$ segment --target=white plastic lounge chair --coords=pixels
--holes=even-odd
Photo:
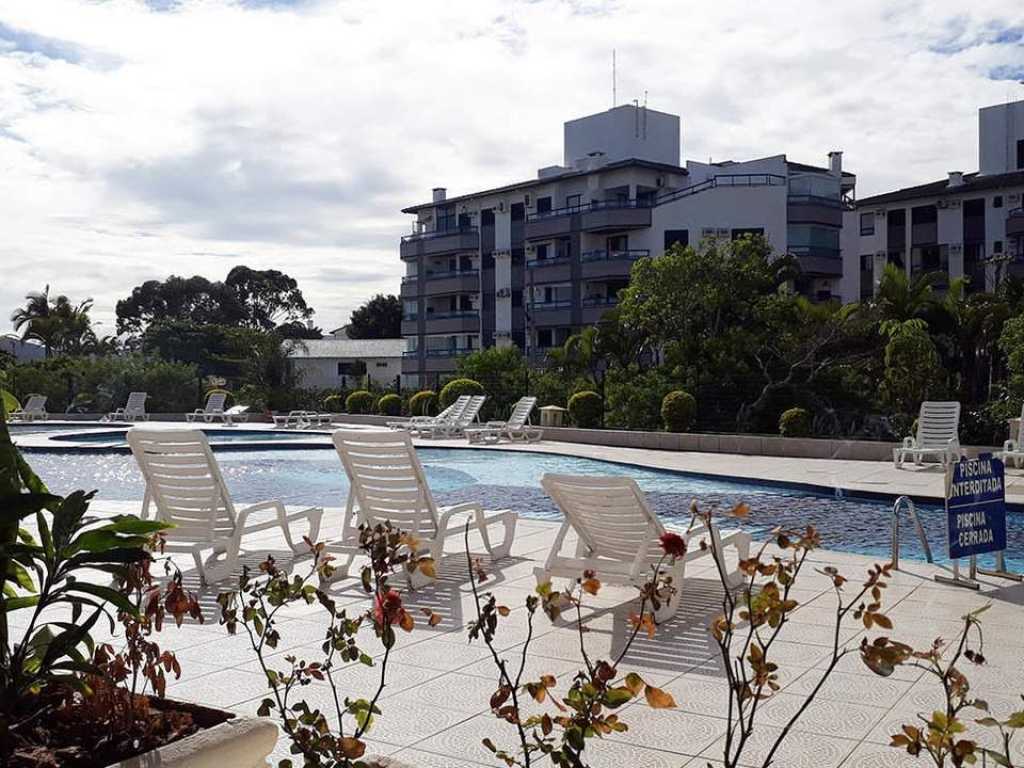
[[[285,414],[273,415],[274,425],[275,428],[302,428],[308,425],[309,423],[306,417],[307,412],[302,410],[293,410]]]
[[[481,536],[485,549],[495,560],[507,556],[510,551],[517,523],[517,514],[511,510],[485,511],[478,503],[470,502],[441,508],[435,503],[409,433],[389,431],[353,431],[337,430],[332,439],[350,482],[350,493],[342,539],[329,545],[330,550],[348,555],[348,562],[339,567],[336,578],[344,577],[358,552],[358,529],[360,524],[375,525],[388,522],[422,542],[421,552],[440,564],[445,540],[448,536],[463,536],[466,515],[472,516],[472,528]],[[499,523],[504,529],[504,539],[498,544],[492,544],[489,528]],[[418,572],[411,580],[415,584],[425,582]]]
[[[995,456],[1001,459],[1007,464],[1012,461],[1015,467],[1020,468],[1024,457],[1024,406],[1022,406],[1021,417],[1019,420],[1016,437],[1012,437],[1004,442],[1002,451],[996,453]]]
[[[186,414],[186,418],[188,422],[194,422],[200,420],[209,423],[216,417],[223,417],[225,411],[224,407],[226,403],[227,394],[222,392],[213,392],[208,397],[204,408],[196,409],[192,414]]]
[[[417,432],[421,438],[432,438],[436,437],[453,438],[463,435],[466,429],[476,422],[480,411],[487,397],[480,395],[471,397],[469,402],[459,414],[451,418],[432,424],[418,427]]]
[[[906,457],[910,455],[919,466],[925,456],[934,455],[944,466],[959,459],[960,451],[958,429],[961,406],[959,402],[951,401],[926,401],[921,404],[918,420],[917,433],[915,437],[906,437],[901,446],[893,449],[894,467],[901,468]]]
[[[507,421],[491,421],[482,427],[474,428],[466,428],[465,433],[470,442],[498,442],[503,436],[512,442],[519,438],[531,443],[541,440],[543,436],[542,430],[530,424],[530,416],[537,402],[537,397],[523,397],[515,404]]]
[[[236,425],[236,422],[247,422],[249,415],[248,413],[249,409],[249,405],[238,405],[230,407],[221,414],[215,414],[211,417],[211,421],[216,418],[220,418],[225,426],[232,427]]]
[[[146,392],[131,392],[128,397],[126,404],[107,415],[107,421],[147,421],[149,417],[145,409],[145,403],[148,396]]]
[[[542,486],[555,502],[565,518],[543,567],[534,571],[539,584],[556,577],[578,579],[585,569],[593,570],[598,578],[607,583],[641,586],[652,576],[652,570],[663,554],[658,537],[667,530],[647,504],[645,496],[635,481],[626,477],[596,476],[576,476],[545,474],[541,481]],[[735,547],[739,560],[749,557],[750,535],[740,531],[720,533],[714,525],[710,530],[700,526],[679,533],[689,544],[686,555],[667,567],[675,590],[669,602],[656,611],[656,620],[661,621],[672,616],[680,605],[685,563],[711,553],[697,546],[702,537],[712,536],[716,541],[719,554],[727,546]],[[575,556],[565,556],[560,553],[569,530],[575,531],[578,541]],[[729,573],[723,561],[723,569],[735,586],[742,582],[743,576],[737,569]]]
[[[156,506],[156,518],[176,525],[166,533],[168,551],[182,551],[192,553],[203,585],[221,579],[231,574],[237,566],[242,537],[247,534],[277,528],[281,529],[288,545],[297,555],[308,551],[303,540],[292,536],[290,524],[300,518],[308,521],[307,537],[314,542],[318,534],[323,508],[312,508],[289,514],[280,501],[264,501],[236,511],[204,432],[196,429],[161,429],[134,427],[127,431],[127,441],[146,481],[146,490],[141,517],[146,518],[150,502]],[[272,512],[274,516],[255,522],[250,522],[250,516],[260,512]],[[222,562],[210,564],[219,555],[224,555]],[[204,559],[203,554],[212,551],[212,558]]]
[[[8,414],[8,418],[12,420],[33,421],[37,420],[46,421],[49,415],[45,409],[45,405],[47,400],[47,396],[39,394],[30,394],[24,406]]]
[[[403,430],[416,434],[420,428],[428,428],[439,423],[445,422],[458,417],[471,401],[471,395],[464,395],[457,398],[457,400],[435,416],[414,416],[407,420],[387,422],[387,426],[392,429]]]

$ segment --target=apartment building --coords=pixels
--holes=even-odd
[[[434,189],[432,201],[403,209],[415,217],[412,233],[402,238],[399,251],[407,270],[402,282],[404,354],[403,377],[409,387],[428,386],[455,370],[458,357],[481,347],[515,345],[537,359],[578,329],[594,323],[617,302],[618,292],[627,285],[632,265],[639,258],[659,255],[674,243],[695,244],[707,238],[735,238],[747,234],[764,235],[776,251],[795,253],[804,269],[797,288],[813,298],[826,299],[837,295],[842,277],[841,232],[844,208],[854,198],[855,176],[842,170],[841,152],[830,153],[828,165],[819,167],[789,161],[784,154],[743,162],[681,162],[680,117],[632,104],[564,123],[564,164],[540,169],[535,179],[457,197],[448,197],[444,188]]]
[[[968,291],[993,290],[1005,274],[1024,273],[1024,100],[979,109],[979,170],[971,174],[953,170],[943,179],[857,200],[855,207],[847,211],[843,231],[844,274],[842,293],[847,300],[862,300],[874,296],[886,263],[895,264],[912,276],[925,272],[938,272],[942,277],[941,286],[958,277],[969,278]]]

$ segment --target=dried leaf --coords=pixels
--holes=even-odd
[[[655,709],[670,708],[676,707],[676,703],[671,695],[659,688],[647,684],[644,691],[645,697],[648,705]]]

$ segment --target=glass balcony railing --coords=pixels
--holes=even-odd
[[[637,208],[651,208],[656,203],[652,197],[642,197],[640,198],[618,198],[606,200],[597,200],[587,203],[577,204],[543,211],[539,211],[529,214],[527,218],[528,221],[536,221],[549,218],[601,210]]]
[[[401,238],[401,242],[409,242],[462,234],[475,234],[479,232],[478,227],[470,225],[450,228],[439,230],[434,230],[412,233]]]
[[[568,264],[571,260],[570,254],[561,254],[553,257],[537,258],[531,259],[526,261],[526,268],[540,268],[562,264]]]
[[[618,302],[618,298],[614,296],[595,296],[582,299],[582,304],[584,307],[605,306],[615,306]]]
[[[581,262],[613,261],[624,260],[632,261],[649,256],[651,252],[647,249],[606,250],[600,249],[582,252],[580,258]]]
[[[443,271],[427,272],[425,279],[428,281],[442,279],[462,277],[474,277],[479,275],[479,269],[464,269],[462,270],[449,270]]]
[[[474,319],[479,317],[479,310],[460,310],[458,311],[432,312],[428,311],[425,316],[427,321],[433,320],[454,319]]]
[[[535,311],[544,311],[564,309],[570,309],[573,305],[573,301],[570,299],[565,299],[563,300],[556,300],[541,302],[536,302],[532,303],[531,308]]]
[[[458,348],[450,348],[428,349],[424,352],[427,358],[440,358],[461,356],[469,354],[475,350],[472,348],[460,347]]]

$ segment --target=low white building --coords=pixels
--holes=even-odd
[[[403,352],[405,345],[404,339],[371,339],[363,340],[332,338],[306,340],[291,353],[291,361],[294,369],[300,377],[300,386],[305,388],[326,389],[342,389],[365,385],[368,376],[371,384],[383,388],[393,388],[401,373]]]
[[[0,351],[11,355],[19,362],[26,362],[45,359],[46,355],[43,345],[35,341],[26,341],[13,334],[0,335]]]

